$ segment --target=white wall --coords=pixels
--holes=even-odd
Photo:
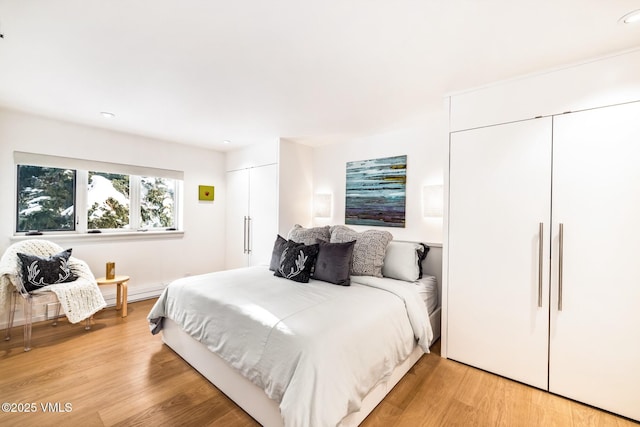
[[[65,248],[73,247],[73,256],[86,260],[96,276],[104,276],[106,261],[116,262],[116,273],[132,276],[129,285],[129,299],[133,300],[158,294],[160,289],[171,280],[188,275],[220,270],[224,267],[225,171],[225,155],[219,152],[48,119],[7,110],[0,110],[0,246],[2,252],[12,243],[14,228],[15,191],[16,182],[13,152],[20,151],[184,171],[184,235],[175,237],[134,237],[125,240],[83,236],[84,238],[52,240]],[[198,185],[215,185],[215,202],[198,202]],[[113,302],[115,290],[108,287],[101,287],[108,303]]]
[[[344,224],[345,214],[346,163],[350,161],[363,160],[407,154],[406,219],[405,228],[387,227],[375,227],[390,231],[397,240],[421,241],[427,243],[442,243],[442,218],[423,218],[422,191],[424,185],[443,185],[443,173],[448,151],[448,117],[444,105],[442,109],[434,110],[414,118],[411,122],[387,132],[357,139],[344,144],[331,145],[313,148],[313,193],[332,193],[332,218],[313,218],[312,222],[314,226],[339,224]],[[359,231],[371,228],[366,226],[349,226]]]
[[[0,252],[13,242],[14,221],[15,171],[13,152],[20,151],[184,171],[184,236],[158,237],[145,236],[115,240],[92,235],[80,238],[50,239],[64,247],[73,247],[75,256],[87,261],[96,276],[103,276],[106,261],[116,261],[116,273],[130,275],[129,301],[157,295],[168,282],[180,277],[224,269],[225,259],[225,209],[226,205],[225,170],[242,166],[233,160],[244,157],[162,141],[43,118],[0,108],[0,202],[6,208],[0,209]],[[442,220],[422,217],[422,186],[442,184],[448,141],[447,115],[444,109],[425,114],[402,126],[379,134],[361,138],[343,144],[312,148],[285,140],[265,148],[264,160],[279,162],[279,233],[285,235],[293,224],[298,223],[307,226],[344,223],[344,210],[346,162],[351,161],[407,154],[407,203],[405,228],[387,228],[398,240],[416,240],[432,243],[442,243]],[[332,217],[328,219],[312,218],[313,193],[328,193],[333,195]],[[197,185],[215,185],[215,202],[198,202]],[[101,287],[109,304],[115,301],[115,289]],[[368,229],[353,225],[354,229]]]
[[[306,227],[311,226],[311,209],[313,189],[313,160],[314,150],[310,147],[283,139],[280,142],[279,165],[279,200],[278,233],[285,237],[294,224],[298,223]]]

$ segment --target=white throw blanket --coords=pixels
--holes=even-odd
[[[49,291],[55,293],[61,305],[62,310],[71,323],[77,323],[91,316],[107,305],[100,291],[94,276],[87,264],[83,261],[71,256],[68,261],[68,265],[73,273],[77,275],[78,279],[72,282],[49,285],[32,293],[36,294]],[[17,256],[18,252],[44,257],[48,257],[62,251],[61,247],[49,241],[33,239],[15,243],[6,250],[0,261],[0,315],[9,309],[9,305],[11,292],[21,287],[20,271],[21,263]]]

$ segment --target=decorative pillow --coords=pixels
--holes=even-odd
[[[376,230],[369,230],[362,232],[357,232],[343,225],[332,226],[330,243],[340,243],[356,241],[353,252],[353,258],[351,272],[352,275],[358,275],[382,277],[382,269],[387,245],[393,238],[392,234],[386,231]]]
[[[350,274],[353,250],[356,242],[354,241],[343,243],[331,243],[318,239],[319,251],[313,275],[314,279],[320,280],[339,285],[346,286],[350,286]]]
[[[311,228],[305,228],[298,224],[295,224],[288,234],[288,239],[300,243],[307,245],[311,245],[316,243],[316,239],[328,241],[330,240],[330,226],[317,227]]]
[[[77,276],[73,273],[68,265],[68,260],[71,255],[72,250],[71,248],[46,258],[33,255],[16,253],[21,263],[21,277],[24,288],[28,292],[32,292],[45,286],[58,283],[69,282],[76,280]]]
[[[290,248],[294,248],[300,246],[305,246],[301,243],[298,243],[291,240],[286,240],[279,235],[278,234],[274,247],[270,264],[270,270],[277,271],[280,266],[281,256],[285,249]]]
[[[419,261],[418,259],[419,273],[419,279],[422,279],[423,275],[423,269],[422,271],[423,266],[422,263],[426,258],[430,249],[430,247],[423,243],[418,243],[421,245],[421,249],[417,250]]]
[[[292,244],[288,243],[282,253],[279,266],[274,275],[279,277],[283,277],[297,282],[306,283],[309,281],[319,250],[319,244],[308,245]]]
[[[273,247],[271,260],[270,263],[269,270],[274,271],[279,267],[280,259],[282,253],[286,245],[287,241],[282,236],[278,235],[275,242]]]
[[[421,243],[392,241],[387,246],[382,272],[383,276],[399,280],[413,282],[421,278],[422,274],[421,263],[426,257],[429,247]]]

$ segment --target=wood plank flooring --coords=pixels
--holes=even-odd
[[[91,331],[85,331],[81,324],[71,325],[65,319],[54,328],[48,321],[34,325],[31,352],[23,352],[22,327],[13,328],[11,341],[0,341],[0,403],[35,404],[35,413],[0,413],[1,426],[256,426],[256,422],[161,342],[160,336],[151,336],[145,318],[155,300],[148,300],[129,304],[128,318],[121,318],[114,308],[108,308],[96,314]],[[420,360],[363,423],[365,427],[396,426],[639,426],[629,420],[439,357],[439,343],[435,343],[431,354],[423,356]]]

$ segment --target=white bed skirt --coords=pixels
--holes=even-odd
[[[252,383],[231,367],[226,362],[183,331],[177,324],[169,319],[165,318],[162,333],[163,341],[186,361],[264,427],[276,427],[284,425],[277,402],[267,397],[264,391]],[[378,384],[363,400],[360,410],[345,417],[339,425],[344,427],[357,426],[365,419],[418,360],[424,353],[417,345],[414,350],[406,360],[396,367],[388,379]],[[430,317],[434,335],[434,341],[440,337],[440,308],[437,308]]]

